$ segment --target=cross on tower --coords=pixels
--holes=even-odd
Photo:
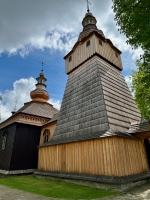
[[[17,110],[16,106],[18,102],[17,100],[13,102],[15,102],[14,112],[15,111]]]
[[[42,70],[40,71],[43,71],[43,67],[45,64],[42,60],[41,64],[42,66]]]
[[[89,8],[89,4],[90,4],[92,3],[88,0],[86,0],[87,2],[87,12],[89,13],[90,12]]]

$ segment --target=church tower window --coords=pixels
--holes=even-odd
[[[115,52],[116,57],[118,58],[118,54],[119,53]]]
[[[88,20],[86,20],[85,23],[86,26],[88,24]]]
[[[45,129],[44,134],[43,132],[44,139],[44,143],[48,142],[49,141],[50,133],[49,129]]]
[[[72,60],[72,56],[69,57],[69,62],[73,61]]]
[[[86,44],[87,47],[90,46],[90,40],[88,40]]]
[[[102,40],[99,40],[99,45],[103,46],[102,45]]]

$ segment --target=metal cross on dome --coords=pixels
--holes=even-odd
[[[45,64],[42,60],[41,64],[42,66],[42,70],[40,71],[43,71],[43,67]]]
[[[87,2],[87,12],[89,13],[90,12],[89,8],[89,4],[90,4],[92,3],[88,0],[86,0]]]
[[[14,111],[18,110],[17,109],[16,104],[17,106],[18,101],[16,99],[14,102],[15,104]]]

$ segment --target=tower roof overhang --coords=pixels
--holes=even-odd
[[[78,41],[77,41],[70,52],[65,56],[64,57],[65,60],[74,52],[78,45],[83,43],[87,40],[93,35],[95,35],[99,38],[104,42],[106,42],[119,54],[123,53],[118,49],[118,48],[114,46],[110,39],[105,38],[100,34],[96,31],[91,32],[88,36],[87,36],[82,39],[84,40]]]

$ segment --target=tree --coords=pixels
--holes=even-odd
[[[115,13],[115,19],[117,22],[118,27],[119,25],[119,30],[120,32],[125,34],[128,39],[127,40],[127,44],[129,44],[135,48],[140,47],[138,46],[142,47],[143,50],[145,50],[149,51],[150,49],[150,35],[149,37],[150,31],[150,0],[112,0],[113,2],[113,9]]]
[[[142,60],[143,58],[145,62],[149,62],[147,61],[150,60],[150,35],[149,37],[150,31],[150,0],[112,0],[113,2],[113,9],[115,13],[115,19],[119,28],[120,33],[124,33],[126,35],[127,39],[127,44],[130,44],[133,48],[137,48],[140,47],[144,50],[144,54],[140,56]]]
[[[131,85],[132,90],[134,93],[134,97],[138,107],[139,107],[140,110],[143,117],[143,118],[148,119],[150,119],[150,69],[149,64],[145,63],[142,63],[138,60],[136,63],[138,67],[138,69],[137,71],[133,71],[132,76],[132,87]]]
[[[148,119],[149,118],[150,120],[150,35],[150,0],[112,0],[113,2],[113,9],[115,13],[115,19],[119,28],[120,33],[124,33],[126,35],[127,39],[127,44],[129,44],[135,49],[139,47],[143,49],[144,53],[136,63],[138,67],[137,71],[133,71],[132,76],[132,90],[134,93],[135,100],[140,110],[143,117]]]

